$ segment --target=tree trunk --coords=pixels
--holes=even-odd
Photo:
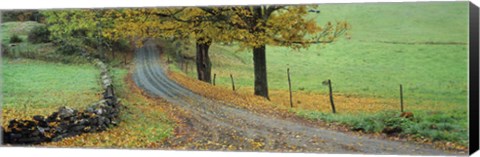
[[[268,88],[267,76],[266,59],[266,47],[267,46],[263,45],[261,46],[253,49],[254,70],[255,79],[254,90],[254,94],[260,96],[267,98],[269,101]]]
[[[196,59],[197,75],[199,80],[209,83],[211,82],[211,63],[208,52],[211,42],[201,43],[197,40],[196,47]]]
[[[124,65],[127,65],[127,60],[128,52],[125,52],[124,57]]]
[[[115,53],[112,49],[111,54],[112,52],[112,60],[115,60]]]

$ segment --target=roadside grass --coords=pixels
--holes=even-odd
[[[168,103],[161,101],[154,100],[143,96],[141,90],[135,87],[126,77],[129,77],[126,69],[114,68],[112,71],[114,79],[114,86],[116,90],[116,93],[121,100],[122,105],[126,107],[121,113],[120,117],[121,119],[117,127],[113,127],[104,132],[83,134],[78,136],[66,138],[61,141],[41,144],[43,146],[66,147],[111,148],[127,148],[131,149],[138,148],[158,148],[161,144],[162,140],[173,135],[173,129],[175,126],[175,122],[168,117],[168,111],[165,109]]]
[[[311,14],[322,24],[328,21],[347,20],[352,26],[350,33],[351,39],[341,38],[335,43],[314,45],[307,49],[295,50],[283,47],[267,46],[267,65],[270,96],[274,104],[289,108],[288,86],[286,69],[290,68],[295,109],[290,111],[306,118],[346,124],[352,127],[362,126],[373,132],[378,132],[380,127],[385,127],[383,119],[390,116],[396,120],[399,116],[390,114],[394,112],[399,113],[399,85],[403,84],[404,90],[405,111],[413,112],[419,123],[402,123],[403,133],[435,140],[442,140],[454,142],[464,146],[468,145],[467,91],[468,61],[468,45],[458,44],[396,44],[382,43],[383,41],[412,43],[419,42],[447,42],[468,43],[468,23],[467,2],[423,2],[419,3],[376,3],[354,4],[328,4],[319,6],[320,14]],[[210,49],[210,55],[212,62],[212,75],[216,74],[216,86],[231,90],[230,74],[233,75],[237,92],[252,95],[254,82],[252,54],[250,50],[242,50],[236,45],[225,45],[214,43]],[[328,87],[321,83],[328,79],[332,80],[333,88],[338,114],[331,114],[328,96]],[[194,56],[195,45],[185,45],[188,49],[181,49],[183,55]],[[189,66],[192,67],[186,75],[192,78],[196,78],[194,61],[190,61]],[[171,71],[186,73],[177,64],[173,63],[169,65]],[[170,53],[171,58],[175,59],[174,54]]]
[[[418,138],[416,140],[429,143],[435,141],[449,141],[456,144],[447,143],[451,148],[460,149],[467,149],[468,143],[468,137],[467,135],[468,131],[464,125],[456,123],[462,119],[465,112],[452,112],[447,113],[443,111],[432,112],[426,111],[421,111],[415,112],[415,118],[411,120],[405,118],[401,118],[399,112],[389,111],[385,111],[374,113],[364,113],[355,115],[349,114],[337,114],[318,112],[306,110],[299,110],[295,112],[300,116],[310,119],[326,121],[330,123],[334,122],[350,126],[352,130],[370,133],[378,133],[388,127],[393,128],[397,127],[401,128],[401,132],[397,133],[401,136]]]
[[[19,119],[28,118],[35,115],[46,115],[55,111],[62,106],[67,106],[81,109],[100,99],[101,88],[98,83],[98,76],[99,72],[97,68],[92,65],[71,65],[24,59],[18,59],[2,58],[2,75],[3,79],[2,92],[3,96],[2,109],[2,126],[6,126],[10,119],[19,118]]]

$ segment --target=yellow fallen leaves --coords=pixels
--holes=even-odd
[[[253,145],[252,149],[255,150],[262,150],[265,146],[264,142],[252,141],[251,140],[252,147]]]
[[[394,110],[398,108],[398,104],[395,100],[385,99],[370,98],[350,96],[346,95],[335,94],[334,99],[335,105],[337,112],[342,113],[372,113],[381,111]],[[332,112],[331,106],[330,104],[329,95],[309,92],[297,91],[293,93],[293,107],[306,110],[313,110],[327,113]],[[271,100],[276,103],[285,107],[289,107],[289,92],[281,90],[271,90]]]
[[[271,102],[259,97],[253,95],[253,87],[241,87],[235,92],[230,89],[230,87],[222,86],[214,86],[178,73],[173,72],[169,72],[169,77],[195,92],[207,97],[226,102],[232,103],[238,106],[255,109],[254,111],[258,109],[284,111],[290,109],[289,91],[285,90],[269,90]],[[379,98],[356,96],[341,94],[334,94],[334,99],[336,110],[339,114],[349,114],[372,113],[376,113],[382,111],[395,111],[400,110],[399,99],[383,98]],[[293,105],[295,109],[311,110],[328,113],[332,112],[329,97],[329,95],[320,93],[301,91],[293,91]],[[431,107],[433,102],[424,101],[422,104],[406,104],[406,108],[409,110],[430,110],[443,111],[448,110],[449,105],[438,105],[434,108]]]
[[[221,102],[228,102],[225,104],[231,105],[235,105],[241,107],[246,108],[254,112],[259,112],[269,114],[273,114],[278,115],[287,113],[285,109],[279,108],[279,106],[263,98],[264,97],[255,96],[252,94],[246,94],[245,90],[233,91],[230,87],[216,86],[191,78],[182,74],[177,73],[173,72],[168,72],[168,76],[173,80],[177,82],[186,87],[194,92],[209,98],[212,98]]]

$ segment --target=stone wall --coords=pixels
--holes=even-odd
[[[93,61],[101,72],[100,78],[103,91],[103,98],[97,102],[94,103],[82,111],[80,111],[67,107],[61,107],[55,112],[47,116],[43,116],[39,115],[33,116],[31,120],[22,120],[14,119],[9,121],[9,125],[4,129],[2,126],[3,140],[3,144],[19,145],[20,144],[38,144],[44,142],[48,142],[61,140],[63,138],[78,135],[84,133],[88,133],[104,131],[110,126],[114,126],[118,124],[119,116],[121,105],[117,99],[113,90],[112,79],[108,72],[108,68],[104,63],[97,59]]]

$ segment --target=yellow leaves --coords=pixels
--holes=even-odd
[[[265,146],[264,142],[260,142],[251,140],[250,142],[252,145],[252,149],[255,150],[262,150]]]
[[[108,32],[106,31],[102,32],[102,36],[105,38],[111,39],[115,38],[113,36],[114,33],[115,35],[117,31],[115,30],[111,31],[113,32]]]
[[[310,35],[314,35],[323,30],[323,34],[331,34],[337,30],[341,30],[348,27],[347,23],[342,23],[335,28],[332,23],[328,23],[324,29],[318,26],[314,20],[306,18],[307,12],[307,6],[288,6],[269,15],[264,15],[266,10],[267,6],[262,6],[264,10],[261,16],[253,16],[255,9],[252,7],[237,6],[235,7],[215,7],[207,8],[212,12],[229,18],[218,19],[210,13],[197,7],[177,8],[155,8],[125,9],[117,10],[111,9],[104,12],[103,16],[97,17],[95,13],[90,11],[81,10],[80,13],[87,14],[82,18],[86,18],[88,22],[80,23],[71,26],[86,28],[93,30],[95,22],[99,20],[107,23],[111,23],[109,27],[103,28],[102,36],[109,39],[115,40],[123,38],[135,37],[140,39],[153,38],[168,38],[173,36],[183,38],[187,37],[196,38],[209,38],[214,41],[225,42],[240,41],[243,46],[250,47],[256,47],[267,44],[296,47],[295,44],[299,44],[303,47],[307,47],[309,43],[304,37]],[[68,16],[68,14],[79,16],[79,13],[72,12],[62,13],[62,17]],[[141,45],[137,40],[135,44],[140,47]],[[319,38],[324,38],[330,40],[325,35]],[[274,38],[283,40],[280,42],[277,40],[273,40]],[[56,29],[63,29],[61,26]]]
[[[155,144],[159,142],[154,140],[159,138],[152,138],[152,136],[147,134],[156,134],[153,132],[146,132],[139,127],[138,123],[144,123],[139,119],[122,119],[129,121],[125,123],[120,123],[119,126],[110,129],[104,132],[83,134],[78,136],[73,137],[64,139],[62,141],[42,144],[42,145],[47,146],[78,147],[103,148],[113,148],[111,147],[120,148],[154,148],[159,144]],[[136,112],[133,114],[150,114],[150,112],[158,112],[155,110],[150,111],[146,110],[147,112],[140,113]],[[159,122],[156,122],[151,121],[152,125]],[[86,127],[85,129],[91,129]]]
[[[143,42],[140,40],[136,40],[135,42],[135,46],[138,48],[143,46]]]
[[[281,114],[287,113],[285,112],[280,112],[278,107],[272,103],[262,97],[252,95],[251,91],[253,91],[253,88],[248,88],[242,87],[236,92],[232,91],[230,87],[214,86],[210,84],[190,78],[187,76],[177,73],[169,72],[168,75],[169,77],[182,85],[195,92],[206,97],[225,102],[231,102],[226,104],[231,104],[250,109],[251,111],[256,112],[260,112],[268,114],[274,113]]]
[[[321,28],[317,26],[316,22],[312,20],[309,21],[305,24],[305,28],[308,33],[311,34],[318,33],[316,32],[321,31]]]
[[[227,150],[234,151],[232,150],[237,150],[237,148],[233,145],[228,145]]]
[[[176,34],[178,32],[187,32],[191,31],[191,27],[190,29],[187,28],[187,24],[170,19],[166,18],[159,18],[156,14],[170,14],[176,11],[176,8],[143,8],[139,9],[128,9],[116,10],[116,16],[120,18],[113,18],[113,27],[105,31],[111,35],[105,35],[106,37],[110,37],[114,39],[134,37],[140,39],[164,37],[169,37],[177,35],[189,34],[190,33]],[[139,41],[135,41],[135,46],[140,46],[142,45]]]
[[[48,123],[48,127],[49,126],[55,127],[59,125],[59,123],[57,122],[52,122]]]
[[[170,78],[198,94],[217,100],[238,106],[243,107],[255,112],[260,112],[270,114],[286,114],[287,110],[290,109],[289,94],[287,90],[269,90],[271,102],[260,97],[252,95],[253,87],[242,87],[235,92],[231,90],[230,86],[214,86],[178,73],[170,72],[168,74]],[[387,111],[398,110],[398,100],[355,96],[340,94],[334,94],[336,109],[339,114],[353,114],[376,113],[382,111]],[[331,113],[331,108],[328,94],[324,94],[312,92],[295,91],[293,94],[295,109],[310,110],[318,111],[327,113]],[[433,110],[428,108],[432,103],[417,104],[411,107],[412,110]],[[447,110],[444,108],[437,108],[434,110]]]

